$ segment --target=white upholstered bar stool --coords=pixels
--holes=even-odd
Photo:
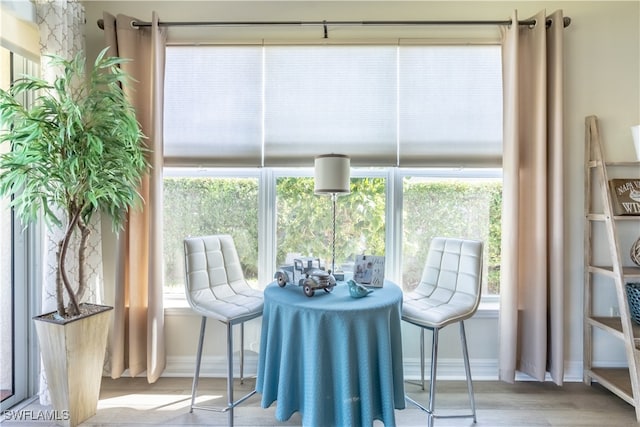
[[[202,409],[220,412],[228,412],[229,426],[233,426],[233,408],[254,394],[255,390],[235,401],[233,397],[233,326],[239,324],[241,329],[240,368],[240,377],[242,383],[244,358],[244,322],[261,316],[263,311],[263,292],[252,288],[245,280],[237,252],[232,237],[228,235],[212,235],[208,236],[185,238],[184,243],[185,265],[186,280],[185,284],[186,298],[193,310],[202,315],[191,401],[190,412],[194,409]],[[227,407],[219,408],[195,405],[205,332],[207,318],[213,318],[225,324],[227,332]]]
[[[426,408],[406,395],[406,399],[417,406],[428,414],[428,426],[432,427],[435,418],[472,418],[476,423],[476,409],[464,325],[464,320],[470,318],[478,308],[481,292],[482,262],[483,245],[481,241],[436,237],[431,242],[421,280],[416,289],[406,294],[403,300],[402,319],[421,328],[420,350],[422,391],[424,388],[424,329],[432,330],[432,348],[429,402]],[[460,334],[471,412],[467,415],[435,415],[436,374],[439,330],[452,323],[459,323]]]

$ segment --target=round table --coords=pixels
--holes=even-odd
[[[402,358],[401,325],[402,290],[391,281],[385,281],[383,288],[377,288],[366,297],[355,299],[349,296],[347,284],[339,283],[330,294],[319,289],[313,297],[306,297],[301,287],[289,284],[280,289],[275,282],[265,288],[260,349],[256,389],[262,396],[262,407],[268,407],[277,400],[276,417],[279,421],[287,421],[295,411],[301,411],[303,426],[350,426],[371,425],[374,420],[380,420],[387,426],[395,425],[395,409],[405,408]]]

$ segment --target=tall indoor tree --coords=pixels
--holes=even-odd
[[[11,204],[24,224],[37,221],[41,214],[49,227],[62,227],[64,232],[57,244],[57,265],[56,288],[57,316],[63,318],[80,314],[80,303],[87,281],[83,264],[87,240],[90,230],[87,226],[96,212],[103,212],[109,215],[114,229],[122,228],[127,210],[142,201],[137,189],[148,167],[142,133],[133,108],[125,96],[123,86],[129,83],[129,76],[119,68],[126,59],[106,56],[105,48],[97,57],[91,70],[86,70],[86,61],[82,51],[69,60],[52,55],[52,65],[60,67],[61,72],[52,83],[35,76],[26,76],[16,81],[8,91],[0,90],[0,144],[11,144],[7,153],[0,156],[0,196],[14,195]],[[74,280],[68,275],[66,260],[69,255],[70,241],[79,235],[77,259],[79,276]],[[31,92],[35,94],[34,102],[27,106],[21,104],[22,94]]]

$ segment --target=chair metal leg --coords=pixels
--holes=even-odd
[[[421,379],[421,388],[424,392],[425,388],[425,385],[424,387],[425,381],[424,372],[425,368],[424,351],[425,350],[424,345],[425,345],[424,338],[424,328],[421,328],[420,343],[420,357]]]
[[[200,334],[199,338],[197,351],[195,371],[192,386],[192,393],[190,409],[189,413],[193,412],[197,388],[198,384],[202,353],[203,347],[203,343],[207,318],[203,315],[201,322]]]
[[[228,425],[231,427],[233,426],[233,409],[234,405],[233,394],[233,332],[231,323],[227,323],[227,368],[227,394],[228,406],[227,404],[228,412]]]
[[[424,333],[425,328],[420,327],[420,349],[419,347],[420,353],[420,381],[414,380],[408,380],[405,382],[412,384],[420,386],[423,391],[425,390],[425,342],[424,338],[425,332]]]
[[[460,332],[462,348],[466,374],[469,399],[472,411],[473,421],[475,423],[477,422],[476,415],[476,410],[474,394],[472,379],[471,374],[469,358],[467,346],[465,329],[463,320],[460,323]]]
[[[428,418],[428,427],[433,427],[434,419],[435,402],[436,382],[437,358],[439,329],[435,327],[432,331],[432,350],[430,382],[429,401],[428,412],[427,410]]]
[[[240,323],[240,339],[241,343],[240,352],[240,385],[244,384],[244,374],[243,376],[244,368],[244,323]]]
[[[433,424],[435,416],[433,412],[435,404],[435,392],[437,359],[438,339],[438,328],[432,330],[433,334],[432,341],[432,349],[430,387],[428,408],[424,406],[412,398],[405,394],[405,399],[416,406],[420,409],[428,414],[428,427],[433,427]],[[421,366],[423,391],[424,389],[424,332],[424,327],[421,330]]]
[[[436,418],[473,418],[473,423],[477,423],[475,402],[468,353],[464,324],[461,320],[460,325],[460,334],[467,382],[467,386],[472,413],[463,415],[435,415],[436,378],[439,328],[432,329],[433,334],[432,341],[431,374],[430,381],[428,406],[426,408],[405,394],[405,399],[419,408],[428,414],[428,427],[433,427]],[[421,331],[421,359],[424,360],[424,327]],[[424,385],[424,370],[421,363],[422,379]]]
[[[206,322],[207,318],[203,316],[202,320],[196,360],[196,366],[192,388],[192,395],[190,413],[195,409],[207,410],[217,412],[228,412],[228,425],[232,427],[234,423],[233,409],[237,406],[256,393],[255,389],[251,391],[234,402],[233,351],[233,335],[232,324],[224,322],[226,326],[227,332],[227,405],[221,408],[209,406],[199,406],[194,404],[197,391],[204,340]],[[241,359],[244,355],[241,350]],[[243,340],[243,332],[241,334]]]
[[[428,414],[428,426],[433,427],[433,412],[432,412],[435,402],[435,380],[437,356],[438,336],[438,329],[433,330],[432,348],[432,352],[430,386],[430,394],[428,407],[424,406],[412,398],[405,394],[405,400],[411,403]],[[425,378],[424,377],[424,355],[425,351],[424,344],[424,329],[426,328],[421,327],[420,345],[421,373],[421,386],[422,390],[425,390],[424,385]]]

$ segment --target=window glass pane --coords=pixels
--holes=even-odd
[[[0,362],[0,401],[13,395],[13,320],[13,297],[12,274],[12,215],[11,210],[8,206],[9,202],[9,198],[0,198]]]
[[[484,251],[483,294],[499,294],[502,192],[501,178],[467,178],[463,177],[433,178],[414,176],[408,176],[403,179],[403,268],[402,279],[405,292],[413,290],[420,281],[430,242],[435,236],[476,239],[484,242]]]
[[[277,179],[277,252],[276,265],[291,264],[294,258],[301,256],[311,256],[320,258],[326,268],[331,269],[333,217],[331,196],[314,196],[313,187],[313,178],[286,177]],[[339,196],[336,203],[336,269],[342,268],[345,272],[352,271],[356,254],[385,255],[385,190],[386,178],[355,178],[351,177],[351,194]]]
[[[399,120],[400,166],[449,165],[488,165],[499,166],[502,155],[502,96],[501,51],[499,46],[401,46],[400,51]]]
[[[166,56],[164,115],[164,155],[166,165],[252,166],[260,166],[262,153],[262,49],[255,46],[168,46]]]
[[[166,292],[184,293],[184,256],[183,241],[185,237],[216,234],[230,234],[234,239],[246,280],[257,286],[258,268],[258,178],[244,178],[176,176],[169,176],[164,178],[164,232],[165,288]]]
[[[10,205],[11,197],[0,198],[0,411],[11,407],[27,397],[28,393],[27,384],[30,372],[27,367],[35,359],[29,356],[30,336],[27,332],[31,321],[31,314],[28,308],[33,284],[29,278],[31,273],[37,270],[37,265],[30,263],[27,254],[27,238],[33,231],[33,226],[24,226],[19,223]],[[38,76],[40,67],[35,63],[16,53],[0,47],[0,87],[7,91],[12,81],[26,74]],[[18,101],[27,107],[33,103],[35,93],[24,93]],[[0,145],[0,154],[10,150],[10,144],[6,143]],[[36,240],[30,240],[31,249],[35,250]]]
[[[397,86],[396,47],[390,46],[267,46],[265,50],[265,165],[311,165],[315,155],[333,152],[347,154],[352,157],[352,165],[396,165],[396,124]]]
[[[9,205],[10,197],[0,198],[0,402],[12,396],[14,392],[13,370],[14,366],[14,342],[13,337],[14,333],[13,320],[14,316],[13,307],[13,240],[12,211]],[[0,87],[5,90],[9,89],[11,75],[10,68],[10,51],[0,47]],[[0,154],[7,152],[9,148],[8,144],[1,144],[0,149]]]

